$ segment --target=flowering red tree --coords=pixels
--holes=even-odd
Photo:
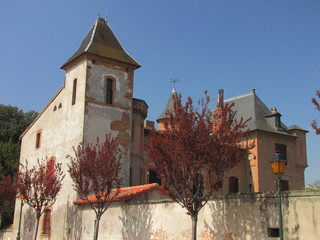
[[[98,240],[99,225],[101,217],[108,208],[110,204],[117,196],[119,192],[122,180],[119,176],[121,165],[120,161],[121,157],[121,152],[116,138],[113,138],[109,135],[107,135],[105,141],[101,144],[99,143],[99,139],[97,139],[97,143],[94,145],[87,144],[83,146],[79,144],[75,150],[74,148],[75,157],[67,156],[70,160],[69,168],[69,172],[73,181],[73,186],[80,196],[80,198],[90,205],[90,206],[94,211],[96,215],[96,222],[94,232],[94,240]],[[95,197],[88,196],[93,193]]]
[[[315,120],[313,120],[311,124],[312,128],[314,129],[316,134],[319,135],[320,135],[320,129],[317,124],[317,121]],[[314,105],[315,105],[315,110],[316,108],[319,112],[320,110],[320,105],[318,101],[317,102],[316,98],[312,98],[311,100]],[[316,93],[317,97],[320,98],[320,90],[317,90]]]
[[[36,223],[34,235],[34,240],[36,240],[38,232],[39,220],[41,216],[47,208],[53,205],[56,201],[56,199],[61,189],[63,179],[65,175],[64,175],[61,167],[61,163],[55,163],[55,159],[51,159],[47,162],[43,161],[42,162],[38,161],[37,165],[34,166],[29,169],[27,160],[25,165],[20,164],[18,175],[17,184],[17,190],[19,194],[23,196],[24,201],[32,208],[36,211]]]
[[[16,195],[16,190],[15,185],[12,181],[11,177],[9,176],[1,176],[0,174],[0,228],[1,226],[1,222],[3,214],[9,209],[13,208]]]
[[[232,104],[219,104],[216,110],[212,111],[209,107],[210,99],[205,91],[205,97],[199,103],[199,109],[195,109],[191,97],[183,107],[181,103],[181,98],[176,100],[173,111],[168,113],[169,117],[165,122],[166,130],[154,130],[151,132],[150,143],[147,149],[147,152],[150,159],[150,168],[157,172],[163,185],[169,192],[170,197],[182,207],[187,209],[187,213],[192,217],[192,240],[196,240],[196,234],[198,215],[199,210],[204,206],[215,191],[221,188],[223,179],[224,173],[233,167],[243,159],[244,155],[248,150],[250,146],[241,146],[239,142],[247,132],[241,132],[241,129],[245,127],[248,120],[244,121],[242,119],[238,122],[233,119]]]

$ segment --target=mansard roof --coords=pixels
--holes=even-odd
[[[172,92],[169,98],[165,108],[158,118],[157,117],[157,122],[162,121],[160,120],[165,119],[169,118],[169,117],[168,113],[172,112],[174,109],[174,104],[175,102],[179,97],[178,93],[177,93],[175,88],[173,88]]]
[[[71,58],[70,58],[62,65],[62,69],[68,64],[82,55],[82,54],[87,53],[103,57],[114,60],[133,65],[137,68],[141,66],[125,51],[107,23],[105,19],[98,17],[95,23],[85,38],[82,42],[78,50],[74,54]]]
[[[249,129],[251,131],[256,130],[260,130],[270,132],[283,133],[281,134],[293,135],[289,132],[292,128],[288,128],[281,120],[281,114],[274,108],[272,112],[262,101],[256,94],[254,90],[253,92],[247,94],[228,99],[223,102],[228,103],[233,103],[235,104],[233,108],[234,114],[235,119],[240,120],[242,116],[244,120],[251,118],[251,120],[249,121],[245,130]],[[278,126],[275,124],[278,117],[279,122]],[[295,128],[299,128],[296,125]]]
[[[153,184],[148,184],[129,187],[124,187],[120,188],[120,191],[118,195],[114,198],[113,197],[114,195],[117,191],[117,189],[112,189],[110,196],[110,199],[107,200],[111,201],[126,202],[132,199],[136,198],[140,196],[156,190],[168,196],[168,192],[161,186],[156,183],[151,183]],[[89,204],[89,202],[81,199],[74,202],[75,205],[84,205]],[[92,195],[88,197],[90,201],[94,203],[97,202],[95,195]]]

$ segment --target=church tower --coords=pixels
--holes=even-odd
[[[65,84],[72,97],[70,105],[76,109],[78,103],[80,111],[84,111],[83,116],[83,142],[94,143],[99,136],[100,142],[104,141],[105,135],[110,133],[113,137],[117,137],[121,148],[123,157],[122,168],[122,175],[124,178],[124,186],[129,184],[129,174],[130,165],[129,161],[131,154],[132,125],[133,111],[133,90],[134,70],[141,66],[125,51],[107,23],[105,19],[98,17],[96,21],[76,52],[61,68],[66,71],[66,80]],[[82,101],[77,101],[79,97]]]

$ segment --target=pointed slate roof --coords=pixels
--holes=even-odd
[[[235,119],[240,120],[241,116],[245,120],[251,117],[251,120],[249,121],[245,130],[248,129],[252,131],[255,130],[261,130],[271,132],[275,132],[284,134],[293,135],[288,131],[290,130],[285,124],[280,121],[280,127],[276,127],[274,117],[278,115],[280,118],[281,114],[279,113],[273,113],[262,101],[256,94],[254,90],[253,92],[243,95],[225,100],[224,103],[235,103],[233,110],[235,115]]]
[[[98,17],[95,23],[81,44],[79,48],[72,57],[68,59],[66,63],[63,64],[61,68],[63,68],[68,64],[83,54],[88,53],[107,58],[115,60],[136,66],[137,68],[141,66],[125,51],[107,23],[105,19]]]
[[[174,107],[175,100],[177,100],[179,98],[178,93],[177,93],[175,88],[173,88],[172,92],[168,101],[165,108],[158,118],[157,117],[157,122],[158,122],[163,119],[169,118],[168,113],[173,111]]]

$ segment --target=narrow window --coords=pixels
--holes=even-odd
[[[106,104],[112,104],[113,96],[113,80],[108,78],[106,81]]]
[[[36,133],[36,148],[40,148],[41,142],[41,130],[38,130]]]
[[[253,193],[254,192],[253,185],[254,184],[249,184],[249,193]]]
[[[76,101],[76,97],[77,83],[77,79],[74,79],[73,84],[72,100],[72,105],[74,105]]]
[[[129,175],[130,173],[129,180],[129,186],[132,186],[133,180],[133,169],[131,166],[130,171]]]
[[[280,154],[283,159],[287,161],[287,152],[286,145],[284,144],[276,143],[275,146],[275,152]]]
[[[235,193],[239,192],[239,188],[238,183],[239,181],[237,177],[230,177],[229,180],[229,193]]]
[[[42,234],[50,234],[51,232],[51,211],[50,209],[46,209],[44,212],[43,223]]]

